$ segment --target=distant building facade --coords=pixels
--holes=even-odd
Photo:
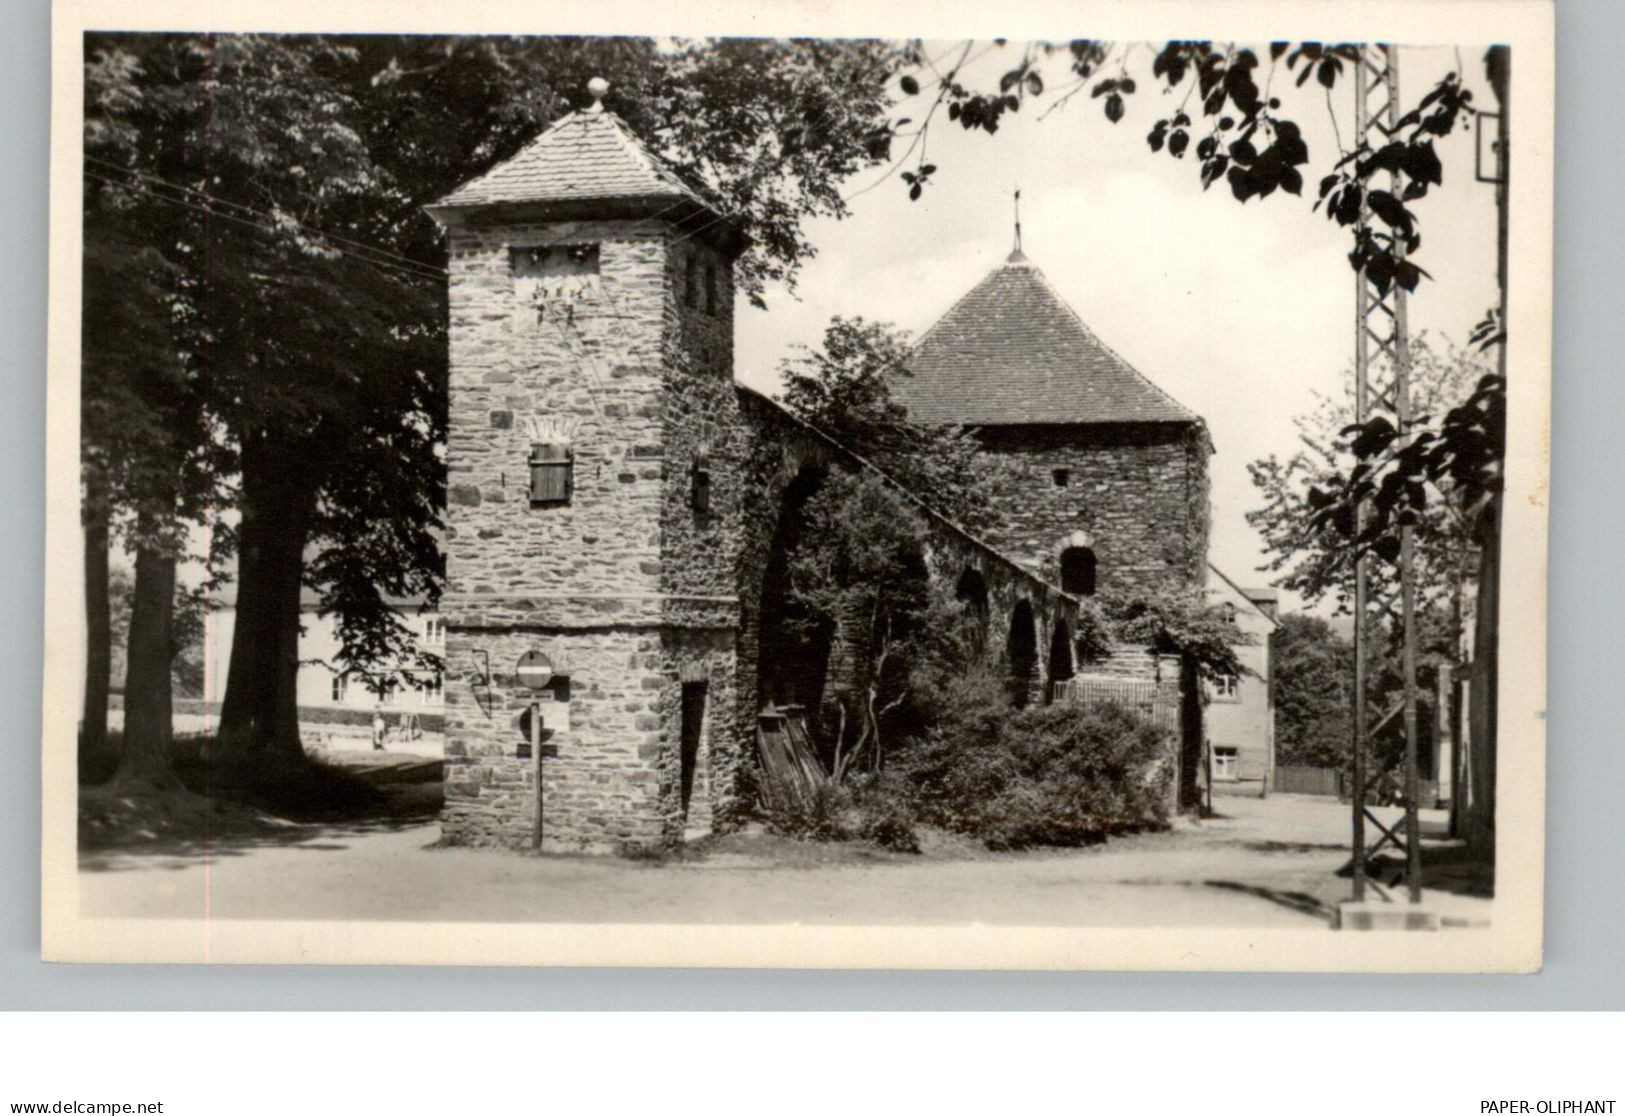
[[[1233,582],[1216,567],[1208,565],[1207,598],[1230,615],[1249,642],[1237,646],[1236,653],[1246,671],[1239,675],[1213,675],[1202,680],[1206,691],[1205,730],[1214,789],[1237,790],[1261,794],[1269,789],[1275,766],[1274,673],[1270,636],[1279,625],[1277,593],[1274,589],[1245,589]]]
[[[302,712],[385,710],[392,719],[399,713],[440,714],[444,708],[443,672],[424,669],[409,662],[365,672],[343,670],[338,658],[337,616],[320,616],[318,595],[306,589],[301,600],[297,705]],[[207,709],[217,710],[226,693],[236,616],[234,597],[229,596],[204,618],[204,701]],[[413,634],[413,647],[437,656],[443,653],[445,642],[445,620],[437,611],[425,611],[423,601],[401,600],[391,602],[401,623]]]

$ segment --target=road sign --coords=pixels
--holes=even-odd
[[[540,650],[532,649],[520,656],[516,666],[516,671],[520,682],[532,690],[541,690],[547,688],[553,677],[553,667],[550,658]]]
[[[533,742],[545,742],[555,735],[555,730],[546,726],[546,713],[541,714],[538,718],[532,711],[539,708],[535,705],[530,705],[523,710],[512,719],[511,725],[521,736],[527,745]],[[543,748],[543,755],[548,756],[556,755],[556,746],[548,745]],[[533,718],[539,720],[539,725],[533,725]],[[540,729],[533,736],[533,728]]]

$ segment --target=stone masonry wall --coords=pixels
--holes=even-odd
[[[1207,467],[1208,441],[1201,426],[1148,425],[1128,426],[984,428],[978,433],[987,452],[1001,457],[1008,478],[999,505],[1006,517],[988,541],[1049,579],[1059,581],[1058,555],[1064,540],[1076,530],[1090,533],[1097,560],[1097,591],[1139,592],[1201,583],[1206,555],[1210,516]],[[1068,483],[1062,488],[1054,480],[1055,469],[1069,470]]]

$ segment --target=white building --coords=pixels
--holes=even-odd
[[[379,707],[390,713],[441,714],[444,708],[443,683],[439,672],[428,672],[409,663],[367,673],[342,672],[338,665],[337,617],[318,615],[319,597],[309,589],[302,591],[297,703],[301,711],[347,710],[370,712]],[[234,589],[224,605],[207,616],[205,623],[204,701],[214,710],[225,696],[235,624]],[[417,637],[417,648],[439,656],[444,652],[445,624],[438,612],[424,611],[421,600],[391,600],[401,620]]]
[[[1275,766],[1274,692],[1270,636],[1277,627],[1278,594],[1274,589],[1243,589],[1210,563],[1207,590],[1209,600],[1230,612],[1238,628],[1253,640],[1236,648],[1238,658],[1251,673],[1238,676],[1220,676],[1206,679],[1205,726],[1214,785],[1262,794],[1266,791]]]

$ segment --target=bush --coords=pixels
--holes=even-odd
[[[917,818],[926,823],[977,836],[992,849],[1020,849],[1039,845],[1076,846],[1099,842],[1111,834],[1162,825],[1166,820],[1167,794],[1172,772],[1170,746],[1162,732],[1134,713],[1114,706],[1078,706],[1061,704],[1012,712],[992,722],[985,712],[975,710],[970,718],[946,717],[898,760]]]
[[[849,785],[825,784],[811,803],[768,809],[766,819],[769,830],[778,834],[804,840],[835,841],[866,840],[891,851],[918,853],[921,847],[915,829],[915,815],[910,796],[894,777],[855,777]]]

